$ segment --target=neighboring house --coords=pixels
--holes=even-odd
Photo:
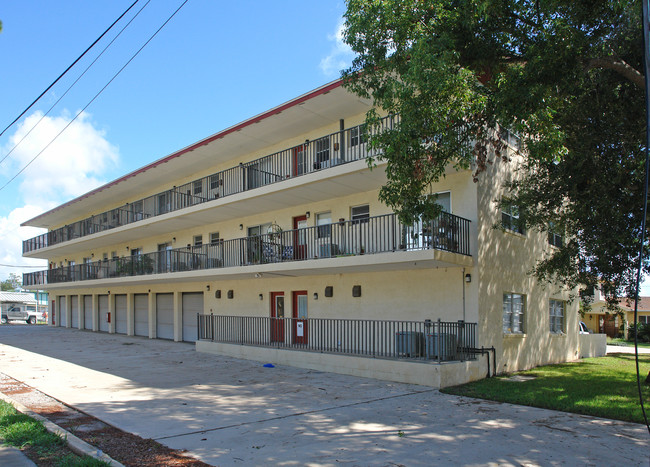
[[[30,315],[35,317],[33,323],[37,320],[42,320],[47,309],[39,305],[33,293],[0,291],[0,309],[2,318],[0,321],[5,322],[7,318],[12,319],[28,319]]]
[[[606,302],[600,291],[596,290],[591,301],[589,309],[585,314],[584,321],[591,332],[605,334],[609,337],[616,337],[620,336],[627,337],[629,325],[634,322],[634,301],[627,299],[620,299],[618,305],[623,315],[620,315],[608,310]],[[638,323],[650,324],[650,297],[639,297],[639,301],[637,311]]]
[[[371,170],[365,159],[370,152],[363,118],[372,103],[351,94],[337,80],[193,144],[28,221],[22,225],[47,228],[48,233],[23,242],[23,256],[48,259],[49,270],[24,275],[24,287],[49,291],[51,302],[50,324],[88,330],[195,342],[198,350],[439,387],[480,378],[487,374],[487,348],[495,347],[488,360],[500,373],[578,358],[578,306],[561,287],[544,286],[528,273],[550,244],[548,235],[518,228],[516,211],[500,212],[495,203],[519,160],[515,136],[504,131],[513,163],[494,162],[475,184],[470,170],[447,169],[446,177],[430,188],[446,211],[436,220],[405,225],[377,198],[380,187],[386,182],[384,161]],[[399,120],[388,115],[383,122],[388,128]],[[506,230],[493,228],[503,221]]]

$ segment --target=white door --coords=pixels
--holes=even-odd
[[[173,307],[173,294],[156,294],[156,331],[157,338],[164,339],[174,339]]]
[[[134,334],[137,336],[149,337],[148,304],[148,294],[134,294]]]
[[[183,341],[190,342],[194,342],[198,340],[198,335],[197,314],[203,312],[203,292],[197,293],[183,293],[182,300],[182,319]]]
[[[121,334],[127,334],[127,295],[123,294],[115,295],[115,332]]]
[[[71,327],[74,328],[78,329],[79,327],[79,315],[78,296],[71,296]]]
[[[84,329],[89,330],[93,330],[92,315],[92,295],[84,295]]]
[[[109,332],[109,325],[108,318],[109,308],[108,303],[109,303],[108,299],[108,295],[101,295],[98,297],[99,311],[99,331],[105,332]]]
[[[59,296],[58,313],[58,325],[62,327],[66,327],[67,325],[67,316],[66,298],[65,296],[61,296],[60,298]]]

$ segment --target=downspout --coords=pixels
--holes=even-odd
[[[462,271],[462,285],[463,283],[462,290],[462,316],[463,322],[466,322],[466,318],[465,289],[465,268],[463,268]]]

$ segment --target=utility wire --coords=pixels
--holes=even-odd
[[[13,152],[31,133],[68,93],[86,73],[99,59],[106,51],[120,36],[149,4],[151,0],[148,0],[145,4],[129,21],[109,43],[104,48],[101,52],[86,68],[79,76],[41,117],[29,130],[7,153],[0,161],[0,164],[10,156]]]
[[[25,114],[34,104],[58,82],[80,59],[100,40],[102,39],[104,35],[108,33],[116,23],[120,21],[123,16],[140,0],[135,0],[102,34],[81,54],[78,58],[45,89],[37,98],[0,133],[0,137]]]
[[[649,0],[643,0],[642,5],[642,13],[643,41],[644,49],[643,56],[645,80],[646,132],[645,163],[645,175],[643,197],[643,213],[641,231],[641,237],[636,282],[634,313],[634,324],[635,334],[634,338],[635,350],[635,357],[638,393],[643,416],[647,428],[650,434],[650,427],[644,406],[640,377],[639,364],[638,341],[638,309],[640,278],[643,263],[645,240],[647,209],[647,205],[650,165],[650,53],[650,17]]]
[[[23,172],[56,140],[102,93],[137,56],[180,10],[189,0],[185,0],[167,19],[156,31],[124,65],[120,68],[100,91],[96,93],[94,97],[84,106],[60,132],[17,173],[0,188],[0,192],[5,188]]]
[[[41,268],[44,266],[40,265],[36,266],[32,265],[16,265],[0,264],[0,267],[19,268]]]

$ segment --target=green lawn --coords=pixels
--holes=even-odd
[[[87,456],[83,457],[78,456],[70,451],[65,440],[58,435],[48,432],[41,422],[19,412],[9,403],[0,400],[0,443],[17,447],[22,450],[38,465],[46,465],[84,467],[107,466],[108,464]]]
[[[634,342],[632,341],[628,341],[622,338],[609,338],[608,336],[607,341],[607,345],[613,345],[629,347],[634,347]],[[650,343],[638,341],[638,347],[641,348],[650,348]]]
[[[525,381],[514,381],[509,379],[511,375],[492,378],[441,390],[446,393],[543,408],[633,422],[644,423],[637,390],[634,355],[626,354],[620,354],[613,356],[584,359],[576,362],[544,366],[515,374],[535,377]],[[650,418],[650,387],[643,383],[650,370],[650,355],[642,355],[639,360],[643,394],[646,413]]]

